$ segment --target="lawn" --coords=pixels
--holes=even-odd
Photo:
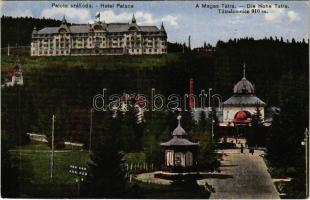
[[[70,165],[87,166],[87,162],[89,161],[89,156],[88,151],[69,151],[67,150],[55,152],[54,173],[53,181],[51,181],[49,168],[50,160],[50,149],[47,144],[37,143],[31,143],[31,144],[19,147],[10,152],[16,159],[19,170],[20,190],[20,198],[78,198],[76,179],[69,172]],[[185,190],[181,187],[149,184],[139,182],[138,184],[144,198],[207,198],[208,196],[205,192],[197,191]],[[125,156],[126,160],[133,163],[140,162],[142,163],[145,159],[145,154],[140,152],[136,153],[127,153]]]
[[[69,173],[69,165],[87,166],[87,161],[89,160],[89,156],[87,151],[69,151],[55,152],[54,167],[54,174],[53,181],[51,181],[50,176],[50,155],[49,147],[44,144],[31,144],[21,147],[17,148],[16,151],[12,151],[12,153],[17,160],[17,164],[19,169],[20,177],[20,197],[29,197],[44,198],[42,197],[56,198],[75,197],[76,191],[76,185],[74,177]]]
[[[125,156],[126,161],[130,163],[138,163],[142,162],[141,163],[146,161],[146,157],[145,153],[141,152],[136,152],[138,153],[126,153]]]
[[[70,165],[87,166],[87,164],[90,160],[88,151],[74,150],[76,151],[58,150],[55,152],[54,163],[54,176],[52,182],[50,178],[50,161],[51,155],[49,145],[42,143],[33,142],[28,145],[20,146],[10,152],[16,159],[19,170],[20,188],[20,197],[27,198],[27,197],[38,198],[72,198],[77,197],[77,186],[75,181],[75,177],[71,174],[69,172]],[[142,163],[145,159],[145,153],[129,153],[124,156],[128,162],[135,163]]]

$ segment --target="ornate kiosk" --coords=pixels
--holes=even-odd
[[[162,171],[156,172],[155,175],[156,178],[161,178],[178,179],[183,176],[190,175],[197,175],[196,158],[199,143],[194,143],[184,138],[186,134],[185,130],[181,126],[181,116],[178,116],[178,125],[172,133],[173,138],[166,142],[160,144],[163,154],[164,158],[164,162],[162,166]]]

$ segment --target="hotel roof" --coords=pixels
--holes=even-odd
[[[97,24],[99,25],[100,25],[109,33],[125,32],[129,31],[130,27],[132,27],[132,25],[128,23],[111,23],[107,24],[103,23]],[[90,32],[93,27],[93,26],[98,25],[96,24],[92,25],[86,24],[79,24],[77,25],[66,25],[71,33],[73,34],[78,33],[86,33]],[[165,31],[162,30],[155,26],[140,26],[136,25],[135,27],[137,27],[138,31],[143,32],[155,32],[160,33],[166,35]],[[53,34],[58,33],[58,32],[61,27],[61,26],[57,27],[46,27],[36,32],[36,34]]]
[[[174,137],[172,139],[167,142],[161,143],[159,144],[162,146],[195,146],[199,145],[198,143],[194,143],[184,138],[180,138]]]

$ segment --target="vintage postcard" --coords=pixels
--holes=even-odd
[[[156,199],[270,199],[290,198],[304,199],[309,197],[309,145],[309,1],[281,1],[277,0],[257,1],[225,1],[210,0],[206,1],[1,1],[1,198],[74,199],[112,198],[125,199],[133,198]]]

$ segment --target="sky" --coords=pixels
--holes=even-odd
[[[90,23],[94,22],[96,13],[100,12],[100,20],[107,22],[130,22],[133,14],[135,15],[138,25],[154,25],[159,26],[163,23],[167,32],[169,42],[188,42],[188,36],[191,35],[191,43],[192,47],[197,47],[202,46],[204,42],[214,45],[219,40],[226,41],[231,38],[250,37],[258,39],[271,36],[280,38],[289,39],[293,38],[300,40],[309,38],[309,1],[267,1],[263,2],[255,1],[192,1],[152,1],[148,2],[136,1],[126,2],[120,1],[116,2],[90,1],[14,1],[0,1],[1,11],[1,15],[18,17],[23,16],[30,16],[38,18],[48,18],[61,19],[65,15],[68,22],[73,23]],[[247,8],[248,4],[256,6],[259,4],[265,4],[272,5],[272,8],[264,9],[269,13],[244,14],[240,13],[230,14],[219,14],[217,9],[202,8],[200,4],[219,5],[221,9],[222,4],[228,4],[236,6],[237,11],[243,9],[251,11],[252,8]],[[70,8],[71,4],[77,4],[75,3],[91,4],[93,8]],[[133,5],[133,8],[118,8],[116,4],[128,4]],[[114,8],[102,8],[100,4],[114,4]],[[285,4],[289,8],[275,8],[275,4]],[[53,6],[53,3],[59,5],[66,4],[69,8],[61,8]]]

